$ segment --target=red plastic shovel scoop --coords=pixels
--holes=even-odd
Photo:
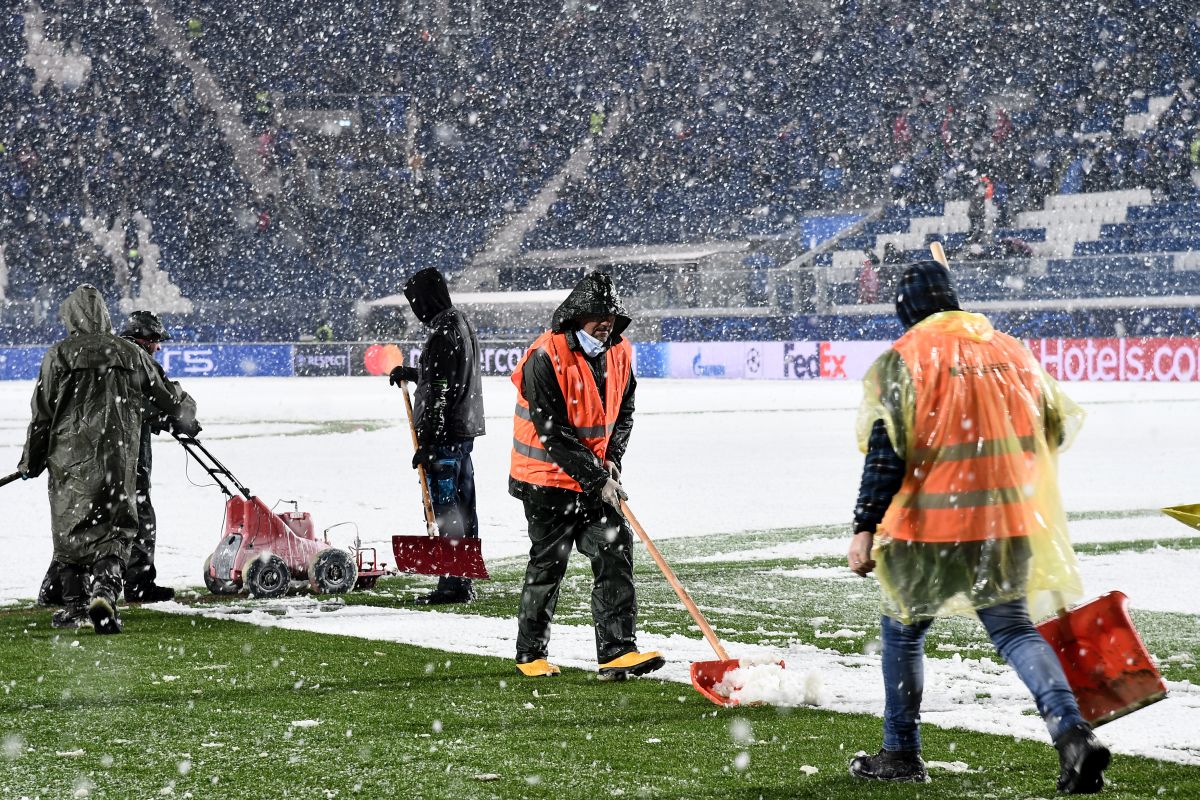
[[[621,500],[621,511],[641,540],[664,576],[698,626],[719,660],[692,663],[690,673],[692,684],[699,693],[712,702],[723,707],[732,707],[738,705],[738,701],[717,691],[717,686],[722,683],[728,674],[742,665],[739,659],[730,659],[707,620],[695,604],[659,551],[633,514],[627,503]],[[780,660],[777,665],[784,668],[784,663]]]
[[[481,553],[480,540],[476,538],[440,536],[435,520],[427,476],[424,466],[419,465],[417,469],[421,488],[427,535],[393,535],[393,550],[398,571],[427,575],[450,576],[474,579],[488,579],[489,575]],[[418,447],[411,401],[406,383],[401,383],[414,449]]]
[[[1126,595],[1118,591],[1112,591],[1036,626],[1039,632],[1056,651],[1084,718],[1094,727],[1104,724],[1164,698],[1167,688],[1134,627],[1128,613]]]

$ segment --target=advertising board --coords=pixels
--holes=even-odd
[[[1037,339],[1029,342],[1032,351],[1049,374],[1059,380],[1072,381],[1189,382],[1200,380],[1200,339],[1180,338],[1097,338],[1093,339]]]

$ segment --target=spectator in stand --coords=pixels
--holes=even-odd
[[[597,138],[602,134],[606,119],[606,114],[603,104],[597,102],[589,118],[589,135],[593,138]]]

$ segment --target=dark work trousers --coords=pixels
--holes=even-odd
[[[137,599],[138,592],[154,584],[157,572],[154,563],[156,536],[156,515],[150,500],[150,479],[152,466],[151,431],[149,425],[143,426],[139,446],[139,458],[136,473],[136,497],[139,527],[132,543],[124,571],[123,581],[127,595],[131,599]],[[61,573],[65,565],[53,559],[42,581],[37,602],[46,606],[67,604],[66,589]],[[89,592],[92,584],[92,575],[84,571],[82,592]],[[118,581],[117,595],[122,592]]]
[[[598,660],[601,664],[636,650],[635,631],[637,613],[632,560],[632,530],[617,511],[598,499],[581,495],[567,506],[550,506],[528,501],[524,502],[529,534],[532,544],[519,608],[517,648],[517,662],[527,662],[547,657],[551,622],[573,546],[590,559],[594,577],[591,601]]]
[[[144,425],[142,429],[136,475],[136,496],[138,519],[138,532],[131,545],[124,578],[127,595],[132,595],[154,584],[157,575],[154,560],[156,540],[156,515],[150,497],[152,461],[151,439],[152,435],[149,425]]]
[[[434,514],[441,536],[455,538],[479,538],[479,532],[473,464],[472,459],[473,439],[458,443],[434,446],[435,459],[426,471]],[[437,588],[440,592],[465,595],[471,591],[472,583],[471,579],[452,576],[441,576]]]

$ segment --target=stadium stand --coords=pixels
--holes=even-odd
[[[882,301],[897,267],[938,239],[960,263],[963,296],[979,303],[1200,295],[1200,202],[1194,177],[1200,167],[1200,13],[1185,5],[1123,0],[1097,11],[1081,0],[978,4],[952,0],[811,5],[812,14],[792,14],[779,3],[749,3],[745,14],[678,14],[628,1],[593,5],[491,0],[454,7],[439,27],[418,5],[367,1],[346,6],[275,0],[244,7],[211,0],[4,1],[0,13],[0,330],[12,342],[52,339],[54,306],[78,281],[91,281],[116,300],[155,304],[190,334],[266,340],[297,339],[320,317],[353,332],[355,302],[394,293],[407,274],[424,265],[465,276],[457,291],[549,289],[596,263],[614,272],[643,309],[753,310],[751,327],[786,334],[815,312],[835,330],[840,309],[854,306],[859,332],[864,309]],[[513,244],[523,239],[524,256],[470,270],[539,193],[565,179]],[[694,330],[722,336],[716,323],[666,322],[661,336]],[[298,298],[308,311],[279,314],[280,303]],[[589,159],[568,175],[571,154],[587,147]]]

